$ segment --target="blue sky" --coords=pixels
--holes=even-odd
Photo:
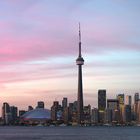
[[[85,60],[85,64],[83,67],[84,104],[90,104],[93,106],[97,106],[97,91],[102,88],[107,89],[107,94],[108,98],[115,98],[116,94],[123,93],[132,95],[140,90],[140,77],[139,73],[140,69],[140,42],[139,38],[140,34],[140,1],[136,0],[85,0],[55,0],[51,1],[47,0],[6,0],[4,1],[0,1],[0,65],[0,84],[1,103],[6,101],[11,104],[15,104],[21,108],[26,108],[26,106],[30,104],[34,106],[38,100],[43,100],[48,108],[52,105],[53,100],[61,100],[63,96],[69,97],[69,103],[77,99],[77,67],[75,63],[78,52],[78,22],[81,22],[82,42],[82,53]]]

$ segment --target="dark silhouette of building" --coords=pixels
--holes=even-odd
[[[119,94],[118,93],[117,98],[119,102],[120,116],[120,123],[123,123],[123,109],[124,111],[123,107],[124,109],[125,96],[124,94]]]
[[[124,94],[119,94],[118,93],[117,98],[119,102],[119,106],[124,105],[124,97],[125,99]]]
[[[4,104],[3,102],[2,111],[2,119],[4,124],[9,124],[11,117],[10,108],[9,104],[5,102]]]
[[[120,116],[119,103],[118,99],[108,99],[107,102],[107,109],[111,110],[112,114],[112,122],[114,123],[118,123],[120,120]],[[111,113],[110,112],[110,114],[111,114]]]
[[[32,106],[28,106],[28,111],[30,111],[34,109]]]
[[[139,93],[135,93],[134,98],[134,103],[137,103],[139,100]]]
[[[84,111],[84,123],[86,124],[90,124],[91,122],[91,106],[89,104],[88,106],[84,106],[83,113]]]
[[[105,111],[106,107],[106,90],[98,90],[98,107],[99,111]]]
[[[18,117],[18,108],[14,106],[11,106],[10,109],[11,117],[11,121],[9,121],[13,124],[15,124]]]
[[[26,111],[24,110],[19,110],[19,117],[20,117],[26,113]]]
[[[38,101],[37,106],[37,108],[43,108],[44,110],[44,102],[42,101]]]
[[[79,55],[77,59],[76,58],[76,63],[78,66],[78,101],[77,99],[78,103],[78,107],[77,114],[78,116],[77,121],[78,125],[79,123],[80,125],[83,120],[83,92],[82,77],[82,65],[84,64],[84,60],[81,54],[81,36],[80,27],[80,23],[79,25]]]
[[[139,115],[138,109],[139,95],[139,93],[135,93],[134,98],[134,120],[138,120],[138,115],[139,117],[138,113]]]
[[[107,108],[105,111],[105,123],[109,123],[108,124],[112,123],[112,109]]]
[[[51,108],[51,118],[53,121],[57,121],[57,113],[59,105],[59,102],[58,101],[54,101],[53,104],[53,106]]]
[[[69,107],[66,107],[63,111],[63,119],[65,124],[69,124],[70,120]]]
[[[124,116],[124,121],[126,124],[131,122],[132,117],[131,116],[131,105],[125,105]]]
[[[91,114],[91,123],[94,124],[98,124],[99,120],[99,112],[97,108],[93,108]]]
[[[54,101],[53,104],[53,106],[51,108],[51,117],[52,121],[57,122],[58,121],[62,121],[63,117],[63,111],[61,110],[63,110],[61,106],[61,104],[60,106],[58,101]]]
[[[67,98],[64,97],[62,101],[62,105],[63,111],[66,107],[67,109]]]

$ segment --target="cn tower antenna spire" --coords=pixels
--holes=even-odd
[[[80,22],[79,23],[79,57],[81,57],[81,33]]]
[[[81,33],[80,22],[79,23],[79,44],[81,41]]]

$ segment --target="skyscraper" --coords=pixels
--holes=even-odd
[[[139,93],[135,93],[134,98],[134,119],[137,120],[138,120],[139,116],[139,111],[140,107],[139,104],[140,106],[139,102],[140,104],[139,97]]]
[[[80,27],[80,23],[79,25],[79,54],[77,60],[76,58],[76,63],[78,66],[78,97],[77,102],[78,100],[78,106],[77,113],[78,117],[77,115],[78,119],[77,117],[78,121],[77,119],[78,124],[82,124],[81,123],[83,119],[83,94],[82,79],[82,65],[84,64],[84,60],[81,54],[81,36]]]
[[[130,105],[130,107],[132,103],[132,99],[130,95],[127,95],[126,98],[126,105]]]
[[[62,101],[62,105],[63,111],[66,107],[67,109],[67,98],[65,96]]]
[[[124,94],[119,94],[118,93],[117,98],[119,102],[119,106],[125,105],[124,104]]]
[[[2,111],[2,118],[4,122],[4,124],[9,124],[9,122],[11,117],[10,108],[9,104],[5,102],[4,104],[3,102]]]
[[[106,90],[98,90],[98,103],[99,117],[99,123],[103,124],[105,120],[105,116],[104,118],[105,114],[106,104]]]
[[[14,106],[10,106],[11,118],[11,123],[14,124],[15,124],[18,116],[18,108]]]
[[[134,103],[137,103],[139,100],[139,93],[135,93],[134,98]]]
[[[98,93],[98,107],[99,111],[105,111],[106,105],[106,90],[99,90]]]
[[[120,119],[119,107],[119,103],[118,99],[108,99],[107,102],[107,109],[108,109],[112,112],[110,113],[111,117],[109,116],[107,117],[110,117],[113,123],[115,123],[119,121]],[[109,113],[109,112],[108,111],[108,113]]]
[[[119,102],[120,116],[120,122],[123,123],[124,119],[124,114],[123,116],[124,112],[124,110],[125,104],[124,106],[125,99],[125,95],[123,94],[119,94],[118,93],[117,98]]]

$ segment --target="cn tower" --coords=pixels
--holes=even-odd
[[[77,102],[78,100],[77,116],[78,117],[77,120],[78,124],[81,124],[83,119],[83,93],[82,78],[82,65],[84,64],[84,60],[81,53],[81,35],[80,26],[80,22],[79,24],[79,54],[77,60],[76,58],[76,63],[78,66],[78,97]]]

